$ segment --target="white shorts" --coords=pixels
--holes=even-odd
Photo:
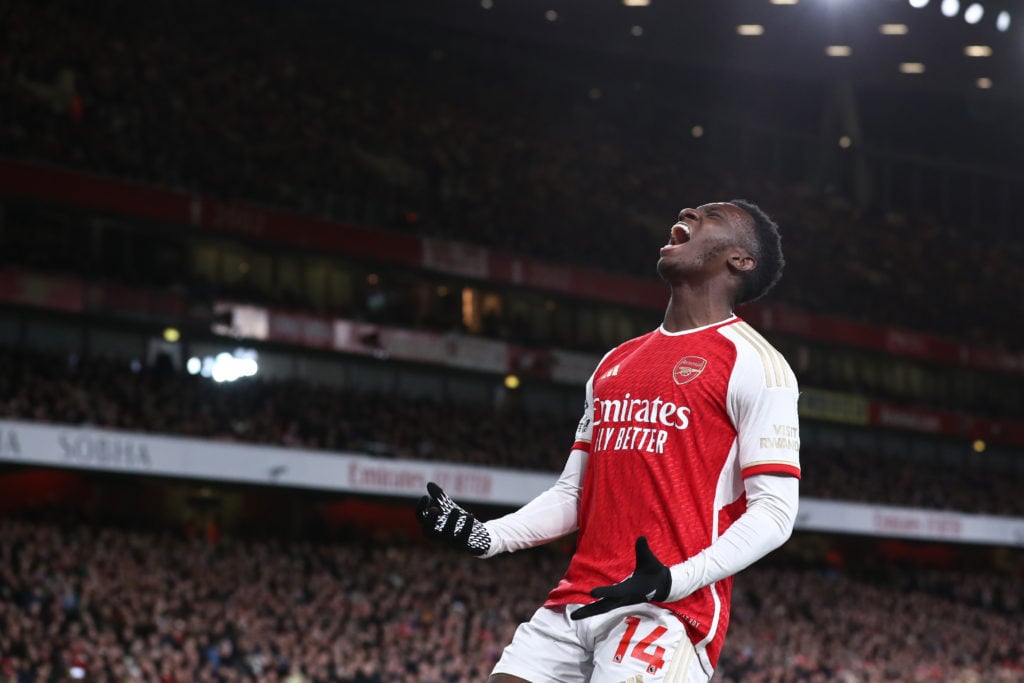
[[[493,673],[509,674],[536,683],[707,683],[712,673],[704,670],[681,621],[668,610],[646,603],[614,609],[608,613],[574,621],[569,616],[579,605],[549,608],[541,607],[528,622],[521,624],[496,664]]]

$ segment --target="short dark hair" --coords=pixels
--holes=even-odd
[[[751,251],[756,261],[756,267],[752,270],[741,273],[742,288],[735,303],[740,304],[755,301],[767,293],[780,280],[785,261],[782,250],[781,237],[778,225],[757,205],[745,199],[736,199],[729,202],[749,214],[753,220]]]

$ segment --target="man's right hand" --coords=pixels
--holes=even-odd
[[[491,541],[490,535],[485,526],[470,513],[457,504],[435,483],[429,482],[427,486],[428,495],[421,498],[417,506],[416,513],[417,519],[428,537],[435,538],[477,556],[483,555],[490,549]]]

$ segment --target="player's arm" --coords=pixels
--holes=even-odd
[[[584,412],[577,428],[575,442],[560,477],[554,485],[514,512],[497,519],[482,523],[452,501],[436,485],[428,484],[428,496],[421,499],[417,514],[426,535],[446,541],[485,559],[503,552],[511,552],[543,544],[577,530],[580,493],[588,456],[593,426],[593,377],[587,382]]]
[[[579,449],[572,449],[561,475],[555,484],[515,512],[485,523],[492,541],[490,550],[483,557],[490,557],[499,553],[516,551],[547,543],[577,530],[580,492],[588,455],[586,451]]]
[[[518,510],[495,520],[480,522],[474,515],[457,504],[434,483],[427,483],[428,495],[422,498],[417,508],[417,516],[426,535],[441,540],[482,558],[488,558],[500,553],[516,551],[545,543],[570,533],[577,529],[579,494],[587,454],[584,450],[573,449],[557,482]]]
[[[791,535],[798,511],[798,479],[791,475],[758,474],[745,479],[748,508],[719,538],[703,551],[683,562],[670,568],[671,586],[665,601],[670,602],[682,599],[699,589],[736,574],[783,544]]]

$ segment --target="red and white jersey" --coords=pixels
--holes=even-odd
[[[587,400],[574,447],[588,452],[579,507],[577,548],[565,576],[548,597],[547,606],[592,602],[590,589],[619,582],[634,570],[634,541],[644,534],[654,554],[668,566],[677,564],[709,547],[746,509],[743,478],[762,473],[800,476],[796,378],[782,355],[742,319],[733,317],[722,323],[672,334],[661,328],[618,346],[603,358],[587,385]],[[715,667],[728,625],[732,578],[702,588],[680,601],[662,604],[681,618],[700,655]]]

